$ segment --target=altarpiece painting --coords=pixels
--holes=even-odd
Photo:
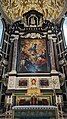
[[[21,73],[41,73],[48,72],[48,66],[49,68],[48,63],[49,57],[48,56],[46,44],[46,40],[40,39],[25,39],[23,40],[22,40],[19,47],[19,52],[20,50],[19,54],[18,63],[19,61],[19,66],[18,71]]]

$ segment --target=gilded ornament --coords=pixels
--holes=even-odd
[[[22,18],[24,13],[29,11],[33,9],[38,11],[39,12],[43,14],[44,18],[50,20],[55,19],[56,20],[62,12],[65,6],[65,0],[48,0],[50,1],[46,0],[2,0],[1,2],[1,6],[4,12],[9,18],[10,19],[12,19],[14,21],[19,20],[17,19]]]

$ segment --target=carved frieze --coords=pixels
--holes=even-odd
[[[21,37],[24,38],[33,38],[31,39],[38,38],[42,38],[40,34],[38,33],[29,33],[25,35],[22,34]]]
[[[53,88],[58,89],[60,89],[59,79],[58,76],[54,76],[56,77],[18,77],[16,78],[15,89],[26,89],[24,88],[28,89],[32,88],[35,89],[33,88],[47,89],[55,89]],[[20,84],[19,86],[19,82],[20,80]]]

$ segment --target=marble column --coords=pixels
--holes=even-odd
[[[59,66],[58,57],[56,44],[56,39],[58,38],[55,38],[53,39],[54,49],[55,61],[56,63],[57,69],[59,72]]]
[[[12,71],[16,71],[17,58],[17,52],[18,44],[18,40],[19,36],[17,34],[16,37],[14,39],[14,43],[13,56],[12,67]]]
[[[51,70],[56,70],[55,66],[55,62],[54,53],[53,40],[53,38],[51,38],[50,41],[50,51],[51,63]]]
[[[10,48],[9,59],[8,70],[9,72],[12,68],[12,62],[13,50],[13,43],[10,38],[11,43]]]

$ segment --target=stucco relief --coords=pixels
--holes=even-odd
[[[8,80],[8,89],[15,89],[16,77],[14,76],[10,76]]]
[[[60,89],[60,85],[59,78],[58,76],[52,76],[52,85],[53,89]]]
[[[63,9],[65,4],[64,5],[65,1],[64,3],[65,0],[48,0],[50,1],[46,0],[41,0],[43,1],[39,0],[2,0],[1,5],[5,13],[10,19],[15,20],[16,20],[23,16],[24,13],[27,12],[32,9],[37,10],[37,11],[42,13],[44,15],[44,19],[45,18],[53,20],[51,19],[57,19],[61,13]]]

